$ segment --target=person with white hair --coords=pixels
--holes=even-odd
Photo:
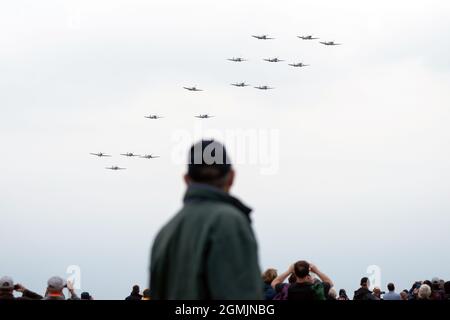
[[[427,300],[430,298],[431,294],[431,288],[430,286],[426,284],[422,284],[419,288],[418,293],[418,300]]]
[[[327,300],[337,300],[337,292],[335,288],[333,287],[329,289]]]

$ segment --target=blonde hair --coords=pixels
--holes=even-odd
[[[277,270],[272,268],[268,268],[262,275],[263,282],[269,284],[277,277]]]
[[[418,297],[421,299],[428,299],[431,295],[431,290],[430,286],[426,284],[422,284],[419,289],[418,293]]]

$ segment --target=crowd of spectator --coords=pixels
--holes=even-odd
[[[362,301],[391,300],[450,300],[450,281],[446,282],[439,278],[435,277],[430,280],[417,281],[412,284],[411,288],[398,291],[393,283],[388,283],[386,287],[387,291],[382,291],[380,287],[374,287],[370,290],[370,280],[366,277],[361,278],[359,288],[355,291],[351,299],[344,288],[336,291],[332,280],[314,265],[302,260],[290,266],[285,272],[278,274],[277,270],[272,268],[267,269],[262,275],[262,287],[264,300],[358,300]],[[71,282],[57,276],[51,277],[47,282],[47,287],[45,293],[41,295],[28,289],[20,283],[15,283],[11,277],[5,276],[0,279],[0,300],[95,300],[88,292],[83,292],[78,296]],[[134,285],[130,294],[124,299],[130,301],[151,300],[150,289],[145,289],[141,292],[139,285]]]
[[[337,292],[331,279],[317,268],[316,266],[305,261],[299,261],[290,266],[288,270],[278,275],[277,270],[271,268],[266,270],[262,275],[263,288],[265,300],[351,300],[348,296],[345,289],[341,289]],[[427,280],[414,282],[411,288],[397,292],[395,284],[391,282],[387,284],[387,291],[382,291],[380,287],[374,287],[370,290],[370,282],[367,277],[363,277],[360,281],[360,287],[354,292],[352,300],[426,300],[450,300],[450,281],[445,281],[437,277]]]

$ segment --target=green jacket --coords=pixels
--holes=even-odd
[[[262,299],[262,283],[258,264],[257,245],[250,223],[249,214],[251,210],[235,198],[213,187],[199,184],[194,184],[189,187],[184,197],[184,206],[181,210],[159,233],[154,242],[151,255],[150,286],[153,299],[185,300],[232,299]]]

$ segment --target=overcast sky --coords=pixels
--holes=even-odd
[[[281,271],[298,259],[311,260],[333,279],[338,289],[355,290],[369,265],[380,266],[382,286],[393,280],[399,289],[409,288],[414,280],[436,276],[449,279],[450,141],[450,5],[448,1],[236,1],[180,1],[95,0],[83,1],[17,0],[0,4],[0,116],[1,155],[0,203],[2,256],[0,275],[10,275],[30,288],[43,293],[47,279],[54,275],[66,276],[66,267],[77,264],[81,269],[81,286],[98,298],[124,298],[135,283],[145,287],[148,281],[149,250],[156,232],[180,208],[183,191],[184,154],[176,156],[199,135],[215,137],[231,145],[237,140],[229,137],[244,130],[259,134],[258,142],[245,145],[244,152],[267,152],[268,156],[251,161],[239,151],[231,151],[232,157],[245,159],[236,165],[237,177],[233,193],[254,209],[253,222],[259,245],[261,268],[274,267]],[[309,34],[344,45],[330,47],[295,37]],[[255,85],[270,85],[277,89],[267,91],[229,86],[239,80]],[[159,159],[128,159],[118,154],[126,152],[161,154]],[[277,39],[265,41],[253,39],[251,34],[269,34]],[[250,61],[235,64],[225,59],[240,55]],[[112,153],[113,158],[95,158],[90,152]],[[294,69],[286,64],[301,61],[311,66]],[[287,62],[268,63],[261,59],[278,56]],[[166,117],[156,121],[143,118],[152,112]],[[122,172],[103,169],[113,164],[128,168]],[[204,121],[193,116],[205,112],[216,117]],[[181,87],[196,85],[204,92],[188,92]]]

